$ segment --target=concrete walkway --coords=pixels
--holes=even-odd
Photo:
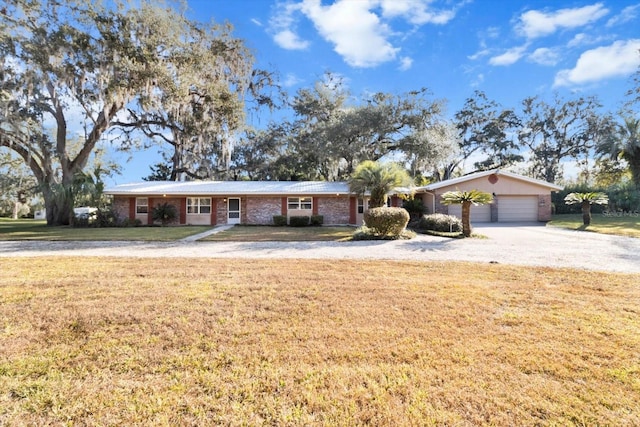
[[[218,225],[211,229],[201,233],[186,237],[180,240],[182,242],[194,242],[204,238],[211,235],[216,234],[220,232],[225,231],[233,227],[233,225]]]

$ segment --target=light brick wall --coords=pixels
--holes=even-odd
[[[550,194],[538,195],[538,221],[542,221],[546,222],[551,220],[552,210],[552,203]]]
[[[323,224],[328,225],[349,224],[350,217],[349,213],[350,206],[349,197],[316,197],[314,200],[318,207],[318,215],[323,215]]]
[[[130,206],[130,197],[121,197],[115,196],[113,202],[113,209],[117,216],[118,220],[123,220],[129,218]]]
[[[246,205],[246,223],[249,224],[263,224],[261,225],[273,224],[273,216],[281,214],[281,197],[270,197],[260,198],[254,197],[256,198],[248,198]]]
[[[226,198],[222,199],[221,197],[221,199],[217,199],[216,208],[216,224],[226,224],[227,222],[227,205]]]

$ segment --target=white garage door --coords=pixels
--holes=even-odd
[[[498,196],[498,222],[504,222],[533,221],[538,221],[538,196]]]
[[[485,222],[491,222],[491,210],[490,205],[482,205],[476,206],[472,205],[470,212],[470,220],[472,223]],[[461,205],[449,205],[449,214],[461,218]]]

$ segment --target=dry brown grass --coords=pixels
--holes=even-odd
[[[237,260],[49,258],[0,259],[0,425],[394,425],[640,425],[640,277],[633,275],[460,263],[344,261]]]

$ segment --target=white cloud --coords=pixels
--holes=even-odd
[[[263,25],[261,21],[255,18],[252,18],[250,21],[257,26],[258,26],[262,27]]]
[[[472,55],[468,56],[468,59],[472,60],[476,60],[481,58],[485,56],[488,56],[491,52],[492,51],[488,49],[484,49],[477,52]]]
[[[621,13],[611,18],[607,21],[606,26],[609,27],[615,26],[621,24],[635,20],[637,18],[640,11],[640,4],[628,6],[623,9]]]
[[[304,50],[309,46],[309,42],[299,38],[298,35],[289,30],[284,30],[279,32],[274,35],[274,41],[281,47],[288,50]]]
[[[292,87],[302,82],[302,80],[295,75],[296,74],[288,73],[285,77],[285,78],[282,84],[286,87]]]
[[[409,57],[404,57],[400,59],[400,63],[401,62],[399,69],[403,71],[410,69],[413,63],[413,59]]]
[[[547,48],[538,48],[532,53],[528,56],[529,60],[540,65],[553,66],[559,62],[560,56],[559,52],[555,49]]]
[[[391,18],[399,16],[403,17],[413,24],[420,25],[428,23],[435,24],[446,24],[456,16],[457,8],[445,10],[432,11],[430,7],[431,0],[380,0],[383,13],[383,16]]]
[[[495,66],[504,66],[511,65],[519,60],[523,56],[527,46],[521,46],[512,48],[500,55],[490,58],[489,63]]]
[[[476,76],[475,80],[471,82],[471,87],[478,87],[484,82],[485,78],[484,74],[481,73]]]
[[[292,3],[280,4],[277,9],[277,13],[272,16],[269,22],[269,29],[273,36],[274,42],[284,49],[291,50],[304,50],[309,46],[309,42],[300,38],[295,31],[296,20],[295,15],[300,11],[300,5]]]
[[[370,10],[373,2],[369,0],[339,0],[328,6],[323,6],[319,0],[305,0],[302,4],[301,10],[312,21],[322,37],[334,44],[334,49],[350,65],[356,67],[372,67],[396,58],[399,48],[394,47],[387,39],[390,29],[385,23],[381,22],[378,16]]]
[[[579,33],[574,36],[567,44],[568,47],[576,47],[590,45],[595,45],[611,39],[611,35],[594,37],[583,33]]]
[[[592,5],[576,8],[568,9],[561,9],[554,12],[544,12],[536,10],[531,10],[524,13],[520,16],[520,22],[517,27],[521,34],[531,39],[549,35],[560,29],[578,28],[596,21],[610,12],[604,7],[602,3],[597,3]]]
[[[619,40],[608,46],[601,47],[586,51],[581,55],[573,69],[566,69],[559,71],[556,75],[554,83],[554,87],[565,86],[569,86],[595,82],[609,78],[630,75],[637,69],[640,64],[640,58],[637,51],[640,50],[640,39],[633,39],[625,41]]]
[[[330,3],[319,0],[290,0],[285,3],[279,3],[276,8],[276,12],[270,21],[269,31],[278,45],[286,49],[306,49],[310,42],[300,37],[296,29],[297,21],[303,17],[310,20],[321,37],[332,44],[335,52],[341,56],[346,63],[354,67],[373,67],[383,63],[398,59],[400,48],[391,41],[392,37],[397,38],[403,35],[391,27],[391,20],[399,18],[415,26],[426,24],[445,24],[455,17],[457,10],[470,0],[461,0],[454,6],[448,9],[434,10],[430,4],[435,0],[335,0]],[[401,58],[401,69],[408,69],[412,65],[408,58]]]

